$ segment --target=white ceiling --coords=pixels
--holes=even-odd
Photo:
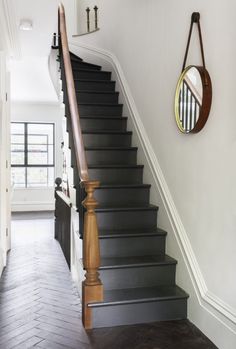
[[[16,60],[13,58],[10,64],[11,76],[11,97],[13,102],[20,102],[49,103],[56,102],[58,99],[50,78],[48,67],[48,57],[50,53],[53,33],[57,31],[57,12],[59,0],[42,0],[38,1],[32,0],[4,0],[8,8],[8,15],[11,27],[14,28],[14,38],[15,44],[18,48],[19,56]],[[33,30],[29,31],[23,31],[19,29],[20,20],[32,20],[33,26]]]
[[[57,31],[57,16],[58,0],[42,0],[38,1],[30,0],[11,0],[15,11],[15,19],[17,26],[19,38],[19,43],[22,57],[29,56],[38,56],[36,57],[48,56],[50,51],[50,47],[52,40],[52,36],[53,32]],[[33,23],[33,31],[23,31],[19,29],[19,24],[22,19],[30,19]]]

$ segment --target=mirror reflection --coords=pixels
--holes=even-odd
[[[195,66],[186,68],[184,72],[181,76],[177,89],[176,101],[178,105],[176,110],[177,114],[176,116],[178,125],[182,132],[188,133],[193,130],[198,120],[201,111],[203,95],[203,90],[202,79],[199,72]]]
[[[72,36],[75,37],[85,35],[91,33],[93,33],[99,30],[98,26],[99,6],[98,7],[99,0],[76,0],[75,3],[76,28],[75,31],[77,32]]]

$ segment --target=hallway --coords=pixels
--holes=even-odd
[[[54,219],[52,213],[26,214],[13,214],[12,229],[12,249],[8,258],[8,265],[0,282],[0,349],[17,349],[36,348],[59,349],[85,349],[89,348],[98,349],[217,349],[195,326],[188,321],[166,322],[92,330],[85,333],[81,321],[81,310],[78,295],[72,283],[69,271],[59,245],[54,239],[53,232]]]
[[[18,348],[23,349],[33,347],[37,348],[58,349],[64,348],[85,349],[90,348],[89,341],[81,323],[81,310],[77,293],[71,282],[70,274],[58,243],[54,240],[53,231],[53,214],[45,213],[39,215],[35,221],[35,214],[19,214],[13,215],[12,228],[12,249],[9,255],[8,266],[0,283],[1,296],[0,311],[0,349]]]

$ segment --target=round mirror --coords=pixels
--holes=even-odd
[[[177,125],[181,132],[186,133],[196,133],[200,131],[204,126],[208,118],[211,106],[212,96],[212,89],[211,80],[208,72],[204,67],[194,66],[188,66],[183,72],[180,77],[178,81],[175,97],[175,114]]]

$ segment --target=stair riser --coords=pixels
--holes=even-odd
[[[126,147],[130,147],[131,145],[131,134],[96,134],[90,133],[92,134],[83,134],[83,139],[85,148],[86,147],[117,147],[121,146]]]
[[[102,257],[119,257],[138,256],[161,255],[165,254],[165,236],[139,236],[137,237],[130,237],[108,238],[100,238],[100,253]]]
[[[105,91],[103,92],[110,91],[115,91],[115,82],[111,81],[83,81],[75,80],[75,86],[76,90],[95,91]]]
[[[98,224],[99,229],[134,229],[151,228],[155,228],[157,221],[157,211],[153,210],[132,210],[128,211],[121,211],[97,212],[97,216]]]
[[[84,92],[80,91],[82,92],[77,92],[77,99],[78,103],[118,103],[119,98],[119,94],[117,93],[88,93]]]
[[[176,300],[170,300],[160,301],[145,303],[140,303],[120,305],[107,306],[92,308],[93,328],[108,327],[152,322],[159,321],[178,320],[182,319],[186,319],[187,315],[187,299],[178,299]]]
[[[72,68],[75,69],[82,69],[91,70],[100,71],[101,69],[101,67],[95,65],[82,62],[76,61],[77,60],[73,60],[71,61],[72,65]]]
[[[160,265],[162,266],[139,267],[115,269],[99,270],[100,276],[105,290],[120,289],[142,287],[146,287],[166,285],[175,285],[175,275],[176,265]]]
[[[111,130],[122,131],[126,131],[127,127],[127,119],[124,118],[120,119],[116,119],[112,118],[108,119],[101,119],[95,118],[91,119],[87,118],[82,119],[81,117],[80,122],[81,120],[81,125],[82,131],[90,130],[95,131],[106,130],[113,131]]]
[[[93,180],[98,180],[103,184],[140,184],[142,183],[143,173],[143,169],[141,168],[104,168],[99,169],[95,168],[95,169],[90,168],[89,171],[90,178]]]
[[[79,110],[80,116],[108,116],[121,117],[122,115],[123,106],[121,105],[116,104],[112,105],[84,105],[80,104],[79,106]]]
[[[115,150],[89,150],[87,151],[86,152],[86,156],[88,164],[88,165],[92,165],[117,164],[124,164],[135,165],[137,161],[137,152],[132,150],[125,150],[121,151]]]
[[[101,206],[105,206],[128,207],[147,206],[149,203],[149,199],[150,189],[148,188],[124,188],[106,189],[100,188],[102,189],[97,189],[95,192],[95,197]]]
[[[79,79],[96,80],[108,80],[108,82],[111,78],[111,73],[109,72],[89,70],[85,71],[81,70],[73,70],[73,73],[74,79]]]

